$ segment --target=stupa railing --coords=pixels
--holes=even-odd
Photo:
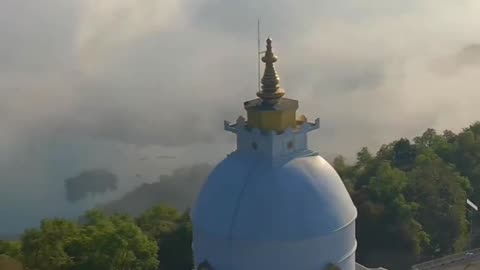
[[[480,248],[476,248],[478,249],[474,249],[450,255],[437,259],[414,265],[410,268],[413,270],[423,270],[434,269],[447,266],[458,262],[476,259],[479,259],[480,252]]]
[[[248,123],[243,117],[239,117],[235,123],[232,123],[228,121],[224,121],[224,130],[234,133],[238,133],[239,131],[249,129],[253,133],[263,134],[266,132],[263,132],[256,128],[248,128]],[[320,120],[318,117],[313,123],[306,121],[299,125],[295,128],[288,128],[284,131],[280,133],[273,131],[267,132],[266,134],[272,135],[276,135],[292,133],[299,132],[297,131],[303,132],[307,132],[318,129],[320,126]]]

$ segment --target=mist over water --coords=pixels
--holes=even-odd
[[[0,31],[0,168],[0,233],[19,232],[28,227],[37,225],[41,218],[57,216],[74,217],[92,205],[113,199],[144,182],[152,182],[176,168],[202,162],[216,163],[234,148],[234,136],[223,131],[223,120],[234,121],[243,111],[242,102],[256,97],[256,19],[261,16],[263,33],[272,35],[274,51],[279,57],[277,67],[286,96],[300,101],[300,111],[310,119],[321,117],[321,130],[310,135],[310,147],[328,158],[340,153],[350,158],[365,144],[375,150],[382,144],[400,137],[413,137],[429,127],[456,131],[479,119],[480,67],[475,61],[469,61],[477,52],[470,49],[468,58],[457,57],[461,51],[480,42],[479,2],[474,0],[462,0],[449,3],[430,0],[410,1],[293,1],[143,0],[115,0],[63,1],[59,0],[19,1],[7,0],[2,3]],[[91,168],[106,168],[119,177],[119,190],[72,205],[65,200],[64,180]],[[159,155],[175,156],[175,159],[154,159]]]

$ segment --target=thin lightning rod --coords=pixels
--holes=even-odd
[[[260,80],[261,82],[260,73],[260,53],[261,55],[260,48],[260,19],[258,19],[257,24],[257,47],[257,65],[258,83],[258,91],[260,91]]]

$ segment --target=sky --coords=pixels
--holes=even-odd
[[[0,17],[0,170],[0,233],[18,232],[30,226],[36,226],[41,218],[58,216],[73,217],[100,200],[108,200],[144,182],[150,182],[175,168],[201,162],[216,163],[235,147],[233,135],[223,131],[223,120],[233,121],[243,113],[242,102],[254,98],[257,90],[257,17],[262,19],[262,47],[268,34],[272,37],[274,50],[278,57],[277,68],[287,97],[300,100],[300,111],[310,119],[320,117],[321,129],[310,135],[310,147],[328,158],[338,154],[351,158],[364,145],[376,151],[380,145],[402,137],[412,138],[428,128],[458,130],[479,119],[480,64],[457,59],[463,48],[480,42],[480,2],[476,0],[441,1],[427,0],[337,0],[247,0],[243,1],[227,0],[1,0]],[[76,204],[66,203],[63,180],[91,168],[107,168],[119,176],[120,188],[118,193]],[[159,155],[173,155],[177,159],[154,159]]]

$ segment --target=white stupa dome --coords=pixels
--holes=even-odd
[[[354,223],[357,213],[350,197],[339,176],[328,162],[318,155],[294,158],[280,167],[273,167],[265,160],[249,153],[236,152],[220,163],[211,174],[199,195],[192,213],[192,218],[194,229],[194,251],[196,264],[206,260],[216,269],[256,269],[260,270],[271,269],[322,269],[329,263],[335,264],[342,269],[354,269],[356,244]]]

